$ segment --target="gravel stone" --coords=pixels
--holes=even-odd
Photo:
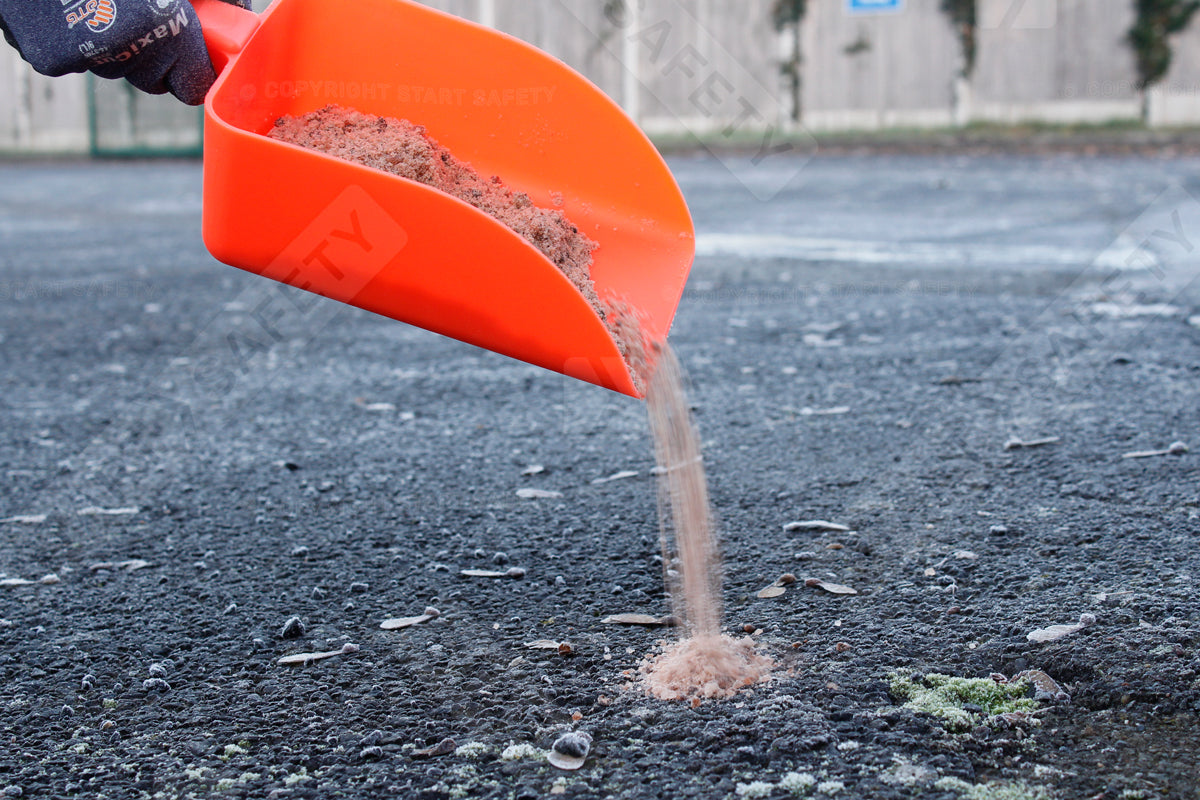
[[[279,634],[279,638],[284,639],[294,639],[302,637],[305,633],[305,627],[300,618],[296,616],[291,616],[284,624],[280,630]]]

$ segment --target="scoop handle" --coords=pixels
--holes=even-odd
[[[259,16],[254,12],[220,0],[192,0],[192,4],[200,20],[206,45],[211,59],[218,74],[224,71],[230,60],[240,52],[259,26]]]

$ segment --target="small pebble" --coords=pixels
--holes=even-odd
[[[383,757],[383,751],[381,747],[373,745],[362,748],[360,754],[360,758],[364,760],[377,760]]]
[[[300,545],[293,548],[290,552],[291,557],[303,558],[307,557],[309,553],[309,548],[302,545]]]
[[[287,620],[281,629],[279,636],[283,639],[293,639],[298,638],[304,635],[305,629],[303,624],[299,617],[293,616]]]
[[[989,532],[990,535],[1005,535],[1009,533],[1008,528],[1004,525],[998,524],[990,527]]]
[[[502,551],[497,551],[492,557],[492,563],[499,565],[503,565],[508,563],[510,559],[507,553]]]
[[[848,651],[853,648],[849,643],[842,641],[836,644],[835,647],[836,652],[843,653]]]
[[[318,586],[319,587],[313,587],[312,593],[312,597],[319,600],[323,599],[327,596],[327,592],[322,588]]]
[[[89,690],[94,689],[96,679],[95,675],[90,674],[85,674],[81,680],[81,690]]]
[[[148,670],[148,674],[152,677],[161,678],[165,678],[167,674],[167,670],[163,664],[157,662],[149,665]]]
[[[547,757],[550,764],[560,769],[569,770],[576,770],[583,766],[589,753],[592,742],[592,737],[588,732],[581,731],[564,734],[555,741]]]
[[[230,615],[236,613],[238,609],[237,603],[231,603],[223,610],[223,615]]]
[[[165,692],[171,689],[170,685],[166,681],[161,678],[150,678],[142,681],[142,687],[144,691],[156,691]]]
[[[366,593],[369,589],[369,584],[364,582],[353,582],[350,586],[350,591],[353,593]]]

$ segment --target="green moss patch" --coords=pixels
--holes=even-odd
[[[999,684],[989,678],[975,679],[932,673],[922,676],[895,673],[890,678],[890,693],[895,699],[904,701],[904,707],[927,713],[942,720],[946,730],[953,732],[965,732],[992,716],[1016,712],[1031,712],[1038,708],[1036,701],[1029,697],[1029,683],[1024,679],[1006,684]]]

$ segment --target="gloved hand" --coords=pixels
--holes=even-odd
[[[0,0],[0,25],[5,37],[38,72],[50,76],[89,71],[103,78],[125,78],[138,89],[155,95],[170,92],[188,105],[201,105],[216,76],[203,40],[200,23],[189,0]],[[223,0],[247,9],[251,0]]]

